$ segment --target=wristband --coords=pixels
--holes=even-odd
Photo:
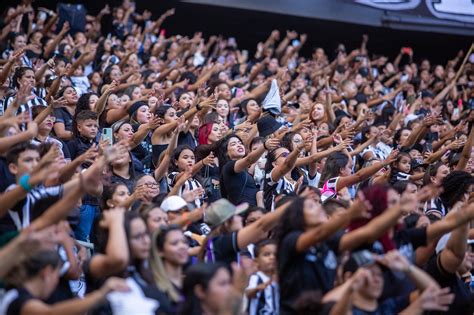
[[[32,190],[32,186],[29,183],[30,176],[29,174],[24,174],[21,178],[20,177],[19,184],[26,192],[30,192]]]
[[[264,149],[268,151],[268,148],[266,146],[266,142],[263,142],[263,145]]]
[[[196,107],[198,111],[202,110],[202,106],[199,104],[197,104]]]

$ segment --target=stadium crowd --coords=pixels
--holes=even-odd
[[[215,35],[205,38],[197,29],[193,36],[167,36],[162,23],[172,30],[174,9],[156,17],[146,10],[140,14],[129,0],[116,7],[105,6],[97,16],[87,15],[82,31],[49,9],[33,7],[30,0],[8,7],[0,19],[0,244],[0,314],[206,314],[284,314],[473,314],[474,297],[473,255],[474,183],[474,56],[471,48],[436,65],[404,46],[394,60],[371,54],[369,37],[363,34],[359,47],[351,50],[342,43],[333,51],[317,46],[310,57],[299,54],[308,35],[275,30],[252,51],[239,48],[236,39]],[[111,33],[102,32],[102,17],[111,15]]]

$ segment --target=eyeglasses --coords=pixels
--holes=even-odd
[[[159,186],[157,183],[145,183],[141,185],[138,186],[145,186],[149,188],[155,188]]]

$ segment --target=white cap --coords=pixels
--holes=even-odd
[[[160,208],[166,212],[173,211],[177,211],[187,206],[187,202],[181,197],[177,196],[171,196],[164,199],[160,206]]]

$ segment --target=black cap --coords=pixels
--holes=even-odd
[[[266,115],[258,120],[257,122],[257,126],[259,133],[260,137],[266,137],[271,134],[278,130],[282,125],[275,120],[275,118],[270,115]]]
[[[423,90],[421,93],[421,97],[423,98],[427,97],[434,98],[435,96],[433,92],[429,90]]]
[[[127,113],[131,116],[135,112],[142,106],[149,106],[146,102],[142,101],[138,101],[133,104],[127,109]]]

